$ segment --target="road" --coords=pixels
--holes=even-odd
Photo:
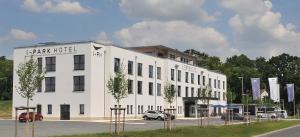
[[[43,136],[66,135],[79,134],[94,133],[98,133],[109,132],[110,123],[106,122],[96,122],[74,121],[39,121],[41,122],[36,122],[36,135],[39,136]],[[126,121],[125,124],[125,130],[128,131],[146,130],[153,129],[158,129],[163,128],[163,121],[158,121],[152,120],[154,121],[136,120],[132,120],[130,121]],[[0,120],[0,129],[1,137],[13,137],[14,135],[15,124],[13,120]],[[198,125],[198,124],[197,120],[191,119],[180,119],[176,120],[176,126],[194,126]],[[224,124],[224,121],[219,118],[211,118],[210,121],[210,125],[219,125]],[[25,123],[19,123],[20,127],[19,128],[19,133],[24,133]]]
[[[300,137],[300,125],[295,127],[294,127],[283,130],[277,131],[270,134],[268,134],[266,135],[261,137]]]

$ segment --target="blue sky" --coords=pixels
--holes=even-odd
[[[252,58],[263,56],[268,58],[285,52],[294,55],[300,55],[300,34],[299,30],[300,20],[299,8],[300,0],[229,0],[183,0],[179,1],[169,0],[99,0],[0,0],[0,56],[6,56],[12,59],[13,49],[15,47],[52,41],[57,42],[63,42],[87,40],[92,40],[104,42],[111,42],[121,46],[136,46],[155,45],[160,44],[181,50],[191,48],[217,56],[224,58],[237,54],[245,54]]]

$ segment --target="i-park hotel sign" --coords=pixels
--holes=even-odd
[[[77,50],[76,46],[62,46],[60,47],[50,47],[44,48],[38,47],[40,48],[35,48],[27,49],[26,52],[26,56],[35,56],[52,55],[57,55],[68,54],[72,54],[77,53]]]

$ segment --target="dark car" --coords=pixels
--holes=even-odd
[[[228,114],[224,113],[221,115],[221,119],[225,120],[225,118],[228,119],[226,120],[230,119],[228,118],[226,118],[226,116],[229,117],[230,117],[231,120],[244,120],[245,117],[241,114],[239,113],[234,113],[232,116]]]
[[[21,113],[19,116],[19,121],[22,122],[26,122],[28,118],[28,121],[32,122],[33,120],[33,112],[29,112],[29,119],[27,116],[26,118],[27,112],[23,112],[25,113]],[[35,113],[35,119],[34,117],[35,121],[42,121],[43,120],[43,116],[39,113]]]

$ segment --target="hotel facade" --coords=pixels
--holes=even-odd
[[[202,62],[190,55],[161,45],[155,46],[136,47],[126,48],[119,47],[112,44],[105,44],[89,41],[85,42],[55,43],[47,43],[31,46],[14,48],[14,76],[13,107],[26,106],[26,100],[17,93],[16,89],[19,85],[18,77],[16,74],[19,64],[32,57],[37,60],[39,69],[43,69],[46,73],[43,82],[30,103],[30,106],[37,106],[37,112],[42,114],[45,119],[56,119],[67,120],[84,119],[89,120],[98,119],[102,119],[110,117],[110,108],[116,106],[116,101],[108,91],[106,84],[109,78],[113,76],[121,66],[128,80],[128,96],[120,102],[121,107],[127,108],[125,112],[127,118],[141,118],[143,114],[146,110],[162,110],[171,106],[163,99],[164,85],[169,82],[176,91],[176,97],[171,107],[177,109],[176,113],[177,117],[193,117],[200,112],[195,111],[197,107],[206,107],[210,109],[211,115],[223,113],[226,105],[226,76],[220,73],[208,70],[197,65]],[[207,86],[211,87],[212,95],[209,106],[205,106],[201,101],[197,100],[197,95],[198,89]],[[14,109],[11,115],[15,115]]]

